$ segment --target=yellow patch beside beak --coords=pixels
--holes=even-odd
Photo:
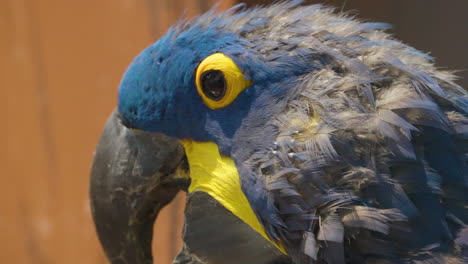
[[[251,207],[241,188],[239,175],[235,163],[231,158],[220,155],[218,146],[214,143],[210,142],[196,142],[189,140],[182,140],[189,165],[191,182],[188,192],[202,191],[208,194],[219,202],[227,209],[246,223],[259,233],[266,239],[276,246],[280,251],[286,254],[282,245],[273,242],[267,235],[263,227],[256,216]]]

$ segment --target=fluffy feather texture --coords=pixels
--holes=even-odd
[[[284,242],[293,258],[299,263],[312,261],[338,263],[466,263],[461,251],[466,250],[466,238],[455,240],[468,221],[468,178],[466,164],[467,99],[465,91],[454,83],[455,75],[435,68],[429,56],[399,42],[383,31],[389,27],[385,24],[359,22],[344,14],[335,14],[332,9],[316,5],[298,8],[295,3],[243,11],[236,14],[222,13],[221,18],[227,21],[223,26],[239,34],[253,43],[255,51],[288,72],[294,57],[301,58],[316,66],[317,70],[298,75],[293,85],[284,85],[289,90],[280,98],[272,96],[271,101],[255,108],[243,122],[243,131],[234,142],[245,142],[233,153],[239,165],[244,167],[244,189],[247,194],[264,190],[250,188],[249,172],[259,181],[264,181],[268,195],[267,199],[276,210],[275,223],[260,213],[271,236]],[[262,115],[275,116],[262,123],[257,122]],[[211,14],[199,19],[209,25]],[[264,138],[273,140],[265,143]]]
[[[437,69],[429,56],[396,40],[386,32],[388,24],[360,22],[348,15],[320,5],[299,6],[300,0],[244,10],[242,5],[216,15],[214,10],[193,20],[179,24],[169,31],[169,38],[175,41],[190,36],[190,32],[217,31],[232,34],[243,48],[231,54],[254,85],[245,91],[253,97],[243,102],[249,106],[237,120],[236,106],[227,107],[229,114],[208,114],[203,128],[221,148],[224,154],[233,157],[238,167],[244,192],[270,237],[283,243],[295,263],[467,263],[468,185],[467,154],[468,103],[467,93],[454,82],[456,78],[452,73]],[[225,129],[222,124],[235,115],[237,121],[233,131]]]

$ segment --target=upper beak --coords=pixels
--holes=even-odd
[[[92,214],[100,241],[111,263],[152,263],[151,243],[153,231],[153,224],[159,211],[172,200],[180,189],[186,189],[189,184],[189,179],[184,177],[182,172],[186,161],[183,148],[177,140],[158,134],[147,134],[129,129],[122,125],[115,111],[108,121],[98,144],[91,173],[91,183],[90,190]]]

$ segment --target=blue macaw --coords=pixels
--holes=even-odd
[[[109,121],[98,146],[91,178],[92,209],[99,237],[111,263],[151,263],[152,225],[160,209],[169,202],[180,189],[188,193],[185,215],[184,247],[174,263],[468,263],[468,172],[467,168],[468,110],[467,92],[456,84],[454,74],[436,68],[431,57],[395,39],[385,31],[389,25],[381,23],[365,23],[321,5],[302,6],[298,0],[249,9],[239,5],[221,13],[212,10],[196,18],[176,24],[159,40],[140,53],[127,69],[119,89],[117,109]]]

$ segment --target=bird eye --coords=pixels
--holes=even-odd
[[[245,78],[243,73],[233,60],[221,53],[215,53],[204,59],[198,66],[196,70],[196,79],[195,77],[197,91],[206,105],[213,110],[222,108],[227,106],[233,102],[241,92],[251,85],[251,82]]]
[[[223,72],[219,70],[209,70],[204,72],[201,76],[201,81],[202,89],[205,95],[209,98],[215,101],[218,101],[222,99],[226,92],[226,83]]]

